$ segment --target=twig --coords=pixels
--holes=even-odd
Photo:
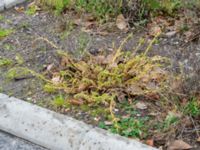
[[[198,129],[197,129],[194,121],[192,117],[190,115],[190,118],[192,122],[196,132],[197,136],[200,137],[198,131]]]

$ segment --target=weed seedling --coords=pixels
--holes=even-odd
[[[5,37],[12,33],[14,31],[9,29],[4,29],[0,28],[0,40]]]
[[[5,58],[0,57],[0,67],[7,66],[11,65],[13,63],[12,60]]]
[[[179,119],[175,114],[171,113],[169,113],[166,117],[163,125],[163,129],[165,130],[169,129],[171,125],[174,125],[178,123]]]
[[[30,72],[28,70],[21,68],[13,67],[15,68],[12,68],[9,70],[8,71],[6,74],[6,78],[9,80],[12,80],[24,78],[29,75],[30,75]]]
[[[0,21],[4,20],[4,16],[0,14]]]
[[[20,65],[24,63],[24,59],[23,58],[20,54],[16,54],[16,55],[15,59],[18,64]]]
[[[188,115],[190,115],[194,117],[196,117],[200,115],[200,105],[197,99],[196,98],[192,98],[192,100],[188,102],[184,108],[184,113]]]
[[[147,119],[143,118],[138,119],[134,118],[130,117],[132,118],[123,118],[119,119],[119,122],[118,120],[117,125],[115,124],[110,125],[106,125],[104,122],[100,122],[99,125],[99,127],[105,129],[109,130],[113,133],[119,134],[123,136],[129,137],[138,138],[142,137],[145,133],[144,134],[145,130],[145,120]]]
[[[54,107],[55,106],[56,108],[63,107],[66,103],[65,99],[63,95],[59,95],[55,97],[52,103]]]

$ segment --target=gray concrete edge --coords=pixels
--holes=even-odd
[[[17,5],[18,4],[25,2],[27,0],[1,0],[0,5],[0,12],[10,8]]]
[[[88,149],[97,150],[145,150],[157,150],[149,146],[143,144],[137,141],[126,138],[116,135],[112,134],[107,131],[97,128],[91,126],[67,116],[54,112],[26,102],[0,93],[0,130],[7,132],[21,138],[29,141],[38,145],[54,150],[90,150]]]

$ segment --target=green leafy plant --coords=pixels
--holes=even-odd
[[[64,106],[66,102],[65,99],[63,95],[59,95],[55,97],[52,103],[54,107],[55,105],[57,108],[62,107]]]
[[[0,21],[4,20],[4,16],[0,14]]]
[[[179,119],[179,117],[176,117],[178,116],[172,113],[169,113],[166,117],[163,124],[163,128],[164,130],[169,129],[171,125],[174,125],[178,123]]]
[[[88,0],[90,1],[82,0],[35,0],[40,4],[42,4],[50,7],[56,10],[56,12],[60,13],[67,9],[72,9],[76,11],[78,13],[88,13],[92,14],[94,18],[101,22],[105,22],[113,18],[115,18],[120,14],[122,14],[129,19],[129,22],[137,20],[140,24],[144,23],[150,15],[148,14],[152,14],[156,15],[161,13],[160,12],[164,13],[168,15],[174,15],[177,13],[173,13],[180,8],[185,7],[191,6],[192,7],[199,7],[200,9],[200,3],[198,0],[194,0],[187,2],[184,1],[186,0]]]
[[[28,9],[24,12],[28,15],[33,15],[37,12],[38,8],[37,5],[33,4],[31,5],[29,5]]]
[[[11,65],[13,63],[12,60],[6,58],[0,57],[0,67]]]
[[[144,134],[145,136],[145,121],[147,121],[147,119],[141,118],[143,119],[129,118],[122,118],[116,123],[111,125],[107,125],[103,122],[101,122],[99,123],[99,127],[105,129],[109,130],[113,133],[115,133],[119,134],[123,136],[129,137],[133,137],[136,138],[134,137],[141,138]]]
[[[53,8],[55,8],[56,12],[61,12],[65,9],[74,9],[78,12],[87,12],[93,14],[95,18],[102,20],[100,19],[106,20],[111,16],[115,16],[120,13],[122,2],[122,0],[115,0],[117,1],[109,0],[92,0],[88,1],[82,0],[74,0],[76,1],[70,0],[56,0],[58,1],[50,0],[38,0],[38,3],[42,3],[46,5],[50,6]]]
[[[154,11],[154,12],[158,11],[162,11],[167,13],[171,15],[172,15],[173,12],[179,8],[181,4],[181,0],[143,0],[143,2],[145,5],[149,10],[150,11]]]
[[[188,115],[190,115],[194,117],[199,116],[200,114],[200,105],[197,99],[196,98],[192,98],[186,105],[184,108],[184,113]]]
[[[5,37],[12,33],[14,31],[9,29],[4,29],[0,27],[0,40]]]
[[[9,69],[7,73],[6,74],[6,78],[9,80],[18,79],[26,77],[26,76],[30,75],[30,72],[27,70],[23,68],[17,67],[12,67],[14,68]]]

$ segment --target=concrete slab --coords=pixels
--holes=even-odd
[[[80,144],[82,140],[86,134],[92,127],[88,126],[81,122],[71,118],[56,113],[36,106],[14,98],[9,98],[8,96],[0,94],[0,130],[7,132],[27,140],[34,143],[50,149],[61,150],[78,150]]]
[[[0,130],[7,132],[27,140],[38,145],[45,147],[52,150],[123,150],[157,150],[155,149],[140,143],[134,140],[132,140],[115,135],[103,130],[95,128],[80,121],[78,121],[70,117],[59,114],[26,102],[0,93]]]
[[[2,11],[6,9],[10,8],[16,5],[26,1],[27,0],[0,0],[0,11]]]
[[[3,11],[5,6],[4,3],[5,5],[4,0],[1,0],[0,3],[0,11]]]
[[[4,0],[4,4],[6,9],[10,8],[25,1],[26,0]]]
[[[48,150],[44,148],[29,142],[14,136],[1,131],[0,132],[0,150]]]

